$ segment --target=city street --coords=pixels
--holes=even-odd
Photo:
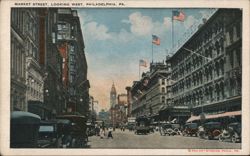
[[[101,140],[99,136],[93,136],[89,137],[89,142],[88,144],[90,148],[112,148],[131,149],[135,148],[160,149],[186,149],[190,148],[195,149],[197,148],[202,149],[218,149],[222,148],[229,149],[237,149],[241,148],[241,143],[221,142],[217,140],[206,140],[195,137],[172,136],[162,136],[157,132],[146,135],[135,135],[134,132],[130,132],[127,130],[124,132],[117,128],[113,134],[114,139],[109,139],[105,138]]]

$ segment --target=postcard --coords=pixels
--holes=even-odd
[[[122,0],[112,1],[76,0],[32,1],[28,0],[18,1],[2,0],[1,5],[1,20],[0,24],[1,40],[1,110],[1,136],[0,142],[2,155],[246,155],[250,154],[249,145],[249,45],[249,1],[245,0],[238,1],[234,0],[223,1],[217,0],[178,1]]]

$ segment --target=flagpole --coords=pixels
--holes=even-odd
[[[140,62],[139,64],[139,81],[140,79]]]
[[[153,41],[152,43],[152,64],[153,62]]]
[[[172,12],[172,50],[174,47],[174,25],[173,14],[173,10]]]

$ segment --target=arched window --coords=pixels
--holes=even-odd
[[[211,85],[209,88],[210,101],[213,101],[213,87]]]
[[[216,84],[215,87],[216,91],[215,89],[216,93],[216,99],[219,100],[220,98],[220,88],[218,84]]]
[[[201,83],[203,83],[203,75],[201,70],[199,74],[200,82]]]
[[[220,74],[220,67],[218,62],[216,62],[215,65],[216,75],[219,76]]]
[[[165,93],[165,87],[162,87],[162,93]]]
[[[224,87],[224,82],[221,82],[220,85],[221,95],[223,100],[225,98]]]
[[[220,45],[218,41],[216,41],[215,46],[215,48],[216,50],[218,56],[220,52]]]
[[[210,76],[211,81],[213,78],[213,68],[211,64],[209,68]]]
[[[221,58],[220,63],[219,67],[220,66],[221,73],[223,76],[224,72],[224,60],[222,59]]]
[[[223,52],[224,48],[224,38],[220,38],[219,43],[220,41],[220,47]]]
[[[165,96],[162,96],[162,103],[165,103]]]

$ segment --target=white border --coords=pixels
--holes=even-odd
[[[220,155],[246,155],[250,154],[249,147],[249,133],[250,135],[249,126],[250,120],[249,113],[250,108],[249,105],[249,80],[250,74],[249,65],[249,42],[250,44],[249,35],[250,37],[249,28],[249,4],[250,4],[249,0],[192,0],[188,1],[178,0],[129,0],[123,1],[121,0],[117,1],[101,0],[97,1],[91,0],[86,1],[82,0],[66,1],[59,0],[47,1],[18,1],[2,0],[0,11],[0,30],[1,34],[0,43],[0,69],[1,73],[0,80],[1,81],[0,88],[0,121],[1,125],[0,142],[0,154],[3,155],[177,155]],[[14,2],[47,3],[50,5],[45,7],[66,7],[64,6],[51,6],[50,2],[57,2],[70,3],[70,7],[72,7],[72,2],[83,3],[83,8],[86,7],[86,3],[116,3],[118,6],[106,6],[105,8],[178,8],[243,8],[243,40],[242,53],[243,63],[242,72],[243,76],[242,79],[243,83],[242,88],[242,126],[243,131],[242,144],[242,149],[237,152],[189,152],[188,149],[9,149],[9,128],[10,110],[9,106],[10,86],[10,62],[9,64],[10,56],[10,7],[15,7]],[[103,8],[102,6],[88,6],[88,8]],[[119,3],[124,3],[126,6],[120,6]],[[22,7],[35,7],[32,5],[30,6],[19,6]]]

